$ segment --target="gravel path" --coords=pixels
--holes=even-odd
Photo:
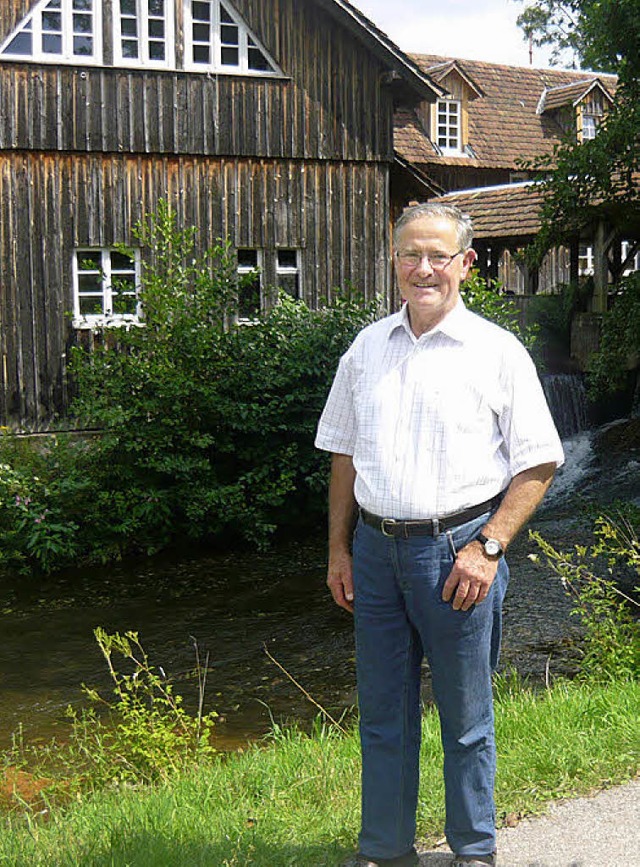
[[[544,816],[521,821],[515,828],[503,828],[498,833],[499,867],[614,867],[618,865],[633,867],[640,864],[640,778],[629,783],[603,791],[594,796],[550,804]],[[447,847],[421,853],[421,867],[446,867],[450,862],[451,856]]]

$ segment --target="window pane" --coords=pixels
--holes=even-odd
[[[233,66],[239,66],[239,50],[236,48],[221,48],[221,61],[222,65]]]
[[[78,37],[74,37],[73,44],[73,52],[75,56],[93,56],[93,41],[92,37],[80,36]]]
[[[220,29],[221,33],[221,42],[225,45],[239,45],[239,39],[238,26],[222,25]]]
[[[259,314],[260,310],[260,279],[258,274],[255,278],[250,280],[241,286],[239,292],[239,296],[238,313],[240,318],[252,318]]]
[[[102,280],[100,274],[80,273],[78,276],[78,285],[80,294],[102,294]]]
[[[90,296],[81,296],[79,299],[79,307],[81,315],[104,315],[103,299],[102,297]]]
[[[48,34],[43,34],[42,41],[42,50],[44,53],[55,54],[62,54],[62,39],[60,35]]]
[[[120,0],[120,4],[121,12],[124,14],[135,17],[137,13],[136,6],[136,0]]]
[[[61,17],[61,13],[57,12],[43,12],[42,17],[42,30],[45,32],[61,32],[62,26]]]
[[[111,266],[113,271],[117,271],[124,270],[133,273],[134,267],[134,259],[129,255],[115,251],[111,251]]]
[[[239,268],[244,268],[255,269],[258,265],[258,251],[254,249],[240,249],[237,251],[238,263]]]
[[[122,45],[122,51],[123,57],[128,58],[138,58],[138,46],[137,41],[131,40],[123,40]]]
[[[227,12],[221,4],[220,11],[220,18],[221,22],[226,23],[234,23],[233,19]]]
[[[73,11],[92,11],[93,4],[93,0],[73,0]]]
[[[249,69],[259,71],[272,71],[272,67],[263,52],[259,49],[255,47],[248,47],[248,63]]]
[[[149,55],[150,59],[155,60],[165,60],[165,47],[163,42],[151,41],[149,44]]]
[[[92,16],[84,14],[75,14],[73,17],[73,29],[76,34],[92,34]]]
[[[149,0],[149,15],[157,17],[164,17],[164,0]]]
[[[137,20],[130,18],[123,18],[121,22],[121,32],[123,36],[130,36],[137,37]]]
[[[135,315],[137,311],[137,298],[135,294],[128,293],[124,294],[113,294],[113,313],[123,315]]]
[[[284,275],[280,274],[277,278],[278,287],[294,298],[299,298],[298,274]]]
[[[24,30],[18,34],[5,49],[4,54],[25,56],[29,56],[33,54],[32,43],[32,34],[28,31]]]
[[[149,37],[164,38],[165,32],[165,25],[163,20],[159,19],[153,19],[149,21]]]
[[[210,60],[210,51],[208,45],[194,45],[193,50],[193,59],[195,63],[200,63],[209,64]]]
[[[100,270],[102,261],[101,255],[100,251],[81,251],[77,253],[78,268],[82,270]]]
[[[210,37],[210,25],[206,24],[195,24],[193,27],[193,36],[194,42],[209,43]]]
[[[192,4],[192,16],[194,21],[210,21],[211,17],[211,7],[209,2],[198,2],[195,0]]]
[[[277,262],[278,268],[292,268],[297,269],[297,254],[296,250],[287,250],[281,249],[277,251]]]

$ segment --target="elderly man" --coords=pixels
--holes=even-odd
[[[414,848],[421,734],[420,679],[422,657],[427,655],[441,726],[446,797],[446,833],[455,866],[496,864],[494,789],[495,760],[492,677],[499,653],[502,603],[508,580],[504,551],[541,501],[564,455],[531,359],[513,335],[466,310],[458,291],[475,259],[470,219],[451,206],[436,203],[409,207],[399,218],[393,238],[397,283],[406,303],[402,310],[365,328],[342,358],[317,433],[316,446],[332,453],[329,505],[329,551],[328,584],[336,603],[354,614],[362,760],[362,819],[358,854],[351,865],[407,867],[419,862]]]

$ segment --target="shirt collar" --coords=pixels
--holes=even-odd
[[[460,297],[456,305],[428,334],[433,334],[441,332],[457,342],[464,342],[468,332],[469,319],[472,315],[466,308]],[[405,302],[401,310],[389,317],[388,339],[397,329],[402,328],[414,341],[418,340],[411,329],[408,313],[408,306]]]

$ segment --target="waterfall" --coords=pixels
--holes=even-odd
[[[541,377],[541,381],[545,395],[560,436],[562,440],[584,430],[588,427],[586,394],[583,379],[579,374],[546,374]]]

